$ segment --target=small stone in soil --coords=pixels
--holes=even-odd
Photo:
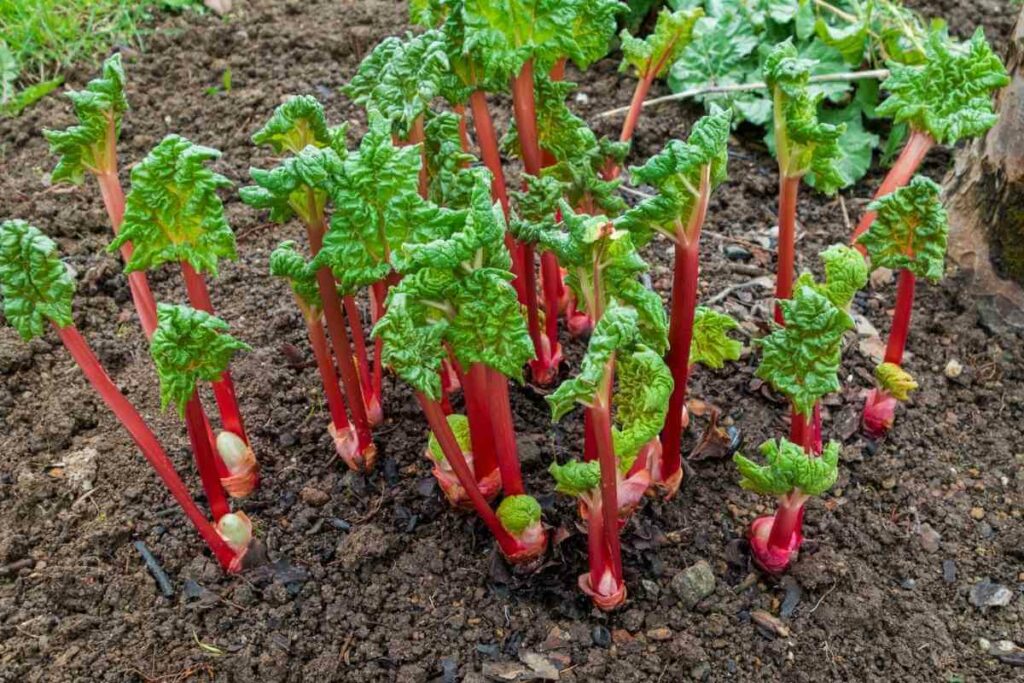
[[[499,646],[495,643],[491,643],[485,644],[481,643],[476,646],[476,651],[483,656],[492,657],[496,657],[499,653]]]
[[[753,256],[751,252],[745,248],[737,245],[729,245],[725,247],[724,252],[727,259],[734,261],[749,261]]]
[[[1007,588],[999,584],[993,583],[987,580],[983,580],[971,588],[969,599],[970,603],[977,607],[1000,607],[1008,605],[1011,601],[1013,597],[1013,593]]]
[[[762,634],[771,637],[775,636],[788,637],[790,632],[787,626],[780,620],[767,612],[760,610],[753,610],[750,614],[752,620]]]
[[[604,626],[598,625],[593,628],[591,635],[593,644],[599,647],[606,648],[610,646],[611,642],[611,635],[608,629]]]
[[[416,490],[419,495],[426,498],[430,498],[434,497],[437,487],[436,479],[432,476],[420,478],[416,485]]]
[[[957,576],[957,567],[955,561],[951,559],[947,559],[942,562],[942,572],[944,581],[949,584],[955,583]]]
[[[300,497],[303,502],[311,507],[317,508],[323,506],[330,501],[330,495],[323,491],[312,486],[304,486],[300,492]]]
[[[905,590],[914,590],[916,587],[916,580],[912,578],[904,578],[900,583],[901,588]]]
[[[921,546],[926,552],[933,553],[938,551],[941,539],[941,535],[928,524],[923,524],[919,534],[919,539]]]
[[[782,584],[786,590],[784,599],[781,606],[780,615],[784,618],[790,618],[802,597],[802,590],[798,582],[790,576],[783,577]]]
[[[458,666],[456,661],[450,658],[444,658],[440,661],[442,672],[442,679],[443,683],[457,683]]]
[[[653,598],[657,598],[660,594],[661,589],[657,583],[649,579],[641,579],[641,585],[644,590],[645,594]]]
[[[332,517],[328,519],[328,523],[334,528],[341,531],[346,531],[346,532],[351,530],[351,524],[345,520],[337,517]]]
[[[667,627],[659,627],[661,628],[650,629],[646,634],[649,639],[655,641],[666,641],[671,639],[674,633]]]
[[[715,577],[710,567],[706,561],[702,560],[695,564],[677,573],[671,581],[671,587],[681,602],[687,609],[691,609],[702,600],[714,592],[716,583]]]
[[[401,479],[398,470],[397,464],[394,458],[388,457],[383,460],[383,475],[388,485],[393,487],[400,483]]]
[[[1001,663],[1017,667],[1024,667],[1024,651],[1023,651],[1005,655],[998,655],[997,658]]]

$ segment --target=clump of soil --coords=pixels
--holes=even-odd
[[[303,326],[284,285],[267,276],[268,253],[282,238],[302,239],[297,225],[272,226],[230,194],[225,199],[241,252],[211,285],[215,307],[254,351],[239,358],[232,369],[263,470],[262,487],[244,504],[273,563],[241,576],[223,576],[179,511],[52,335],[25,345],[8,326],[0,334],[0,681],[221,680],[225,681],[524,680],[561,671],[561,680],[1007,680],[1020,674],[1009,659],[979,649],[979,639],[1024,643],[1020,519],[1024,509],[1023,340],[983,330],[957,279],[921,288],[907,366],[922,385],[885,443],[870,444],[855,433],[862,389],[870,385],[870,344],[852,338],[843,369],[848,388],[826,404],[828,436],[845,442],[842,475],[833,493],[808,507],[805,551],[788,579],[770,581],[751,570],[742,536],[748,522],[770,505],[740,490],[728,460],[697,460],[677,501],[647,503],[624,532],[623,545],[630,598],[625,609],[610,616],[595,612],[574,587],[586,561],[571,502],[553,497],[546,463],[576,455],[581,447],[580,419],[552,426],[542,396],[527,387],[514,390],[513,400],[528,486],[542,498],[547,522],[566,535],[537,575],[522,577],[508,571],[481,525],[445,505],[422,456],[426,428],[407,389],[388,383],[385,425],[376,432],[382,464],[369,478],[348,474],[334,461],[313,365],[290,363],[289,344],[308,355]],[[142,55],[125,50],[131,102],[119,151],[126,167],[171,131],[225,152],[216,169],[243,185],[249,166],[269,166],[273,159],[247,139],[287,94],[313,93],[323,101],[332,122],[351,121],[356,134],[364,129],[361,113],[337,91],[374,42],[405,27],[405,8],[392,3],[264,0],[243,3],[229,19],[191,15],[163,18]],[[159,432],[179,468],[197,488],[181,423],[159,410],[157,384],[116,257],[105,254],[109,226],[93,182],[79,188],[49,186],[47,171],[52,162],[39,131],[70,122],[69,106],[51,98],[19,119],[1,121],[5,173],[0,178],[0,216],[27,218],[56,238],[80,277],[75,319],[115,379]],[[702,301],[773,271],[769,234],[774,222],[776,168],[755,134],[741,130],[731,146],[731,180],[714,195],[703,245]],[[757,359],[751,353],[719,373],[698,372],[691,390],[742,430],[748,448],[785,432],[783,406],[752,376]],[[817,250],[848,235],[841,203],[807,192],[800,200],[802,266],[814,269]],[[965,34],[983,19],[996,43],[1007,36],[1013,9],[991,0],[961,3],[913,2]],[[583,76],[576,105],[583,116],[628,103],[633,85],[608,58]],[[644,113],[633,160],[655,153],[669,137],[684,137],[700,112],[691,107],[666,107]],[[717,300],[755,335],[765,329],[768,289],[747,286]],[[884,333],[894,293],[890,282],[858,297],[854,309]],[[712,591],[688,608],[682,570],[704,561],[715,577]],[[133,540],[144,540],[172,579],[175,595],[163,598],[135,549]],[[69,486],[65,460],[82,449],[95,449],[90,490]],[[970,592],[985,578],[1009,588],[1013,600],[1004,607],[975,607]],[[657,241],[648,250],[655,288],[669,290],[670,250]],[[855,219],[881,176],[879,172],[842,196]],[[185,300],[175,272],[151,277],[160,300]],[[925,170],[939,179],[950,158],[940,150]],[[205,94],[230,67],[231,93]],[[82,69],[67,79],[78,88],[93,75]],[[579,358],[582,342],[565,339],[570,358]],[[615,135],[617,122],[600,120],[598,132]],[[964,367],[954,379],[943,372],[952,359]]]

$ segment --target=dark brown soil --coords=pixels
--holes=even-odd
[[[841,479],[832,493],[808,506],[805,551],[787,580],[768,581],[750,569],[742,536],[747,523],[769,503],[739,490],[730,462],[697,461],[677,501],[647,503],[623,533],[629,604],[611,617],[595,612],[574,587],[586,556],[569,501],[555,499],[545,465],[580,451],[579,423],[551,427],[544,401],[528,388],[513,392],[528,487],[544,501],[547,523],[571,532],[537,576],[515,577],[497,556],[482,526],[445,506],[421,455],[426,429],[407,390],[387,385],[386,423],[376,434],[382,456],[379,470],[367,478],[348,474],[332,462],[315,369],[290,367],[285,345],[307,349],[301,320],[283,286],[267,276],[267,256],[278,240],[299,236],[298,227],[267,224],[231,194],[226,199],[242,255],[211,284],[217,310],[254,350],[235,361],[234,374],[265,476],[258,492],[243,504],[276,565],[235,577],[222,576],[185,519],[52,335],[25,345],[8,326],[0,334],[0,681],[262,681],[479,680],[550,662],[565,680],[1007,681],[1023,679],[1022,671],[982,651],[978,639],[1024,641],[1024,438],[1024,342],[984,330],[955,276],[921,290],[907,365],[922,385],[885,443],[871,445],[855,434],[860,398],[873,365],[852,338],[844,371],[848,389],[827,404],[826,429],[845,442]],[[137,160],[168,131],[223,150],[217,169],[242,185],[249,166],[271,163],[247,138],[287,94],[311,92],[321,98],[334,122],[349,120],[361,131],[360,113],[337,90],[369,47],[405,26],[405,6],[389,2],[253,0],[227,19],[191,15],[163,20],[144,53],[126,55],[131,105],[122,136],[121,161]],[[116,257],[104,254],[109,228],[93,182],[81,188],[50,187],[50,158],[39,130],[69,123],[68,105],[51,98],[18,120],[1,122],[0,216],[28,219],[56,238],[80,277],[75,319],[114,377],[151,421],[195,491],[184,431],[174,416],[159,413],[157,384]],[[742,130],[732,146],[731,180],[715,194],[704,244],[701,298],[773,271],[772,253],[749,245],[768,236],[774,217],[776,169],[755,135]],[[784,408],[753,380],[751,357],[718,373],[697,372],[692,393],[721,407],[752,446],[784,433]],[[809,193],[800,200],[802,264],[815,267],[813,253],[848,234],[840,202]],[[912,2],[946,16],[959,35],[983,22],[996,42],[1006,38],[1016,9],[995,0]],[[609,58],[582,79],[582,115],[628,103],[632,86]],[[641,118],[635,158],[657,151],[668,137],[685,136],[698,111],[666,106]],[[691,610],[680,604],[670,585],[677,572],[704,559],[717,578],[717,590]],[[767,290],[748,286],[720,302],[755,331],[764,318]],[[65,460],[85,446],[100,452],[93,494],[71,488]],[[887,284],[858,299],[855,307],[885,333],[894,288]],[[987,577],[1014,592],[1011,605],[983,610],[969,604],[969,590]],[[153,551],[173,581],[174,597],[163,598],[131,542],[140,538]],[[665,292],[670,262],[665,244],[650,247],[654,285]],[[880,177],[878,172],[842,197],[854,220]],[[159,299],[184,300],[175,272],[152,275]],[[204,94],[230,66],[234,88],[229,94]],[[927,172],[940,178],[951,156],[943,150],[932,155]],[[737,245],[753,251],[750,262],[729,261],[724,250]],[[78,88],[93,75],[83,68],[67,79]],[[785,630],[772,630],[758,610],[780,618]],[[952,359],[964,367],[954,381],[943,374]],[[615,134],[617,122],[603,121],[599,131]],[[582,346],[566,340],[575,359]]]

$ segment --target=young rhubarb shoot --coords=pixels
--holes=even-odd
[[[432,472],[449,502],[455,507],[472,510],[473,505],[455,470],[446,458],[436,435],[431,430],[425,455],[432,466]],[[468,468],[472,471],[476,472],[471,436],[470,421],[465,415],[451,414],[446,417],[447,423],[454,436]],[[501,486],[499,469],[494,468],[491,473],[480,478],[477,482],[480,492],[487,501],[491,502],[499,493]]]
[[[205,164],[220,157],[219,151],[195,145],[186,139],[174,134],[165,137],[131,172],[132,188],[127,198],[122,230],[110,245],[111,251],[130,241],[135,250],[124,268],[126,272],[145,271],[167,263],[179,264],[190,301],[193,306],[212,315],[213,309],[206,283],[204,272],[216,277],[218,261],[222,258],[237,259],[235,237],[225,217],[223,204],[216,191],[233,186],[227,178],[210,170]],[[226,369],[213,380],[213,389],[224,430],[232,433],[251,448],[230,374]]]
[[[834,481],[840,446],[832,441],[822,452],[819,401],[824,395],[841,389],[838,376],[844,333],[855,325],[847,310],[855,293],[867,282],[867,268],[859,254],[852,248],[836,245],[822,253],[826,276],[824,284],[816,284],[809,274],[801,275],[792,298],[780,302],[785,325],[776,324],[773,333],[755,342],[763,349],[762,361],[755,374],[789,399],[792,407],[792,420],[789,440],[769,441],[760,447],[769,462],[765,468],[759,468],[739,454],[733,457],[744,478],[743,486],[756,491],[778,496],[780,503],[776,515],[755,519],[748,534],[755,561],[769,573],[781,573],[795,559],[802,541],[802,509],[807,499],[828,489]]]
[[[672,377],[659,352],[645,345],[636,310],[612,303],[597,322],[578,375],[562,383],[547,399],[552,409],[553,420],[558,420],[580,402],[591,416],[597,455],[596,461],[573,462],[563,466],[553,464],[550,471],[556,480],[559,491],[579,498],[581,515],[588,525],[589,571],[578,579],[581,590],[591,597],[597,607],[609,611],[619,607],[626,599],[619,542],[619,527],[642,497],[650,482],[650,475],[644,468],[629,476],[639,450],[659,433],[664,421],[667,399],[672,390]],[[611,392],[617,376],[615,396]],[[611,415],[613,403],[617,414]]]
[[[285,240],[272,253],[270,259],[270,271],[272,275],[286,279],[289,284],[304,319],[325,394],[331,419],[328,429],[338,455],[346,463],[353,462],[358,452],[356,435],[347,418],[345,403],[341,392],[333,359],[330,353],[323,325],[323,306],[320,298],[316,272],[298,251],[294,242]]]
[[[205,312],[185,306],[160,304],[158,308],[158,326],[151,341],[151,351],[160,381],[161,404],[164,409],[173,403],[186,423],[201,479],[215,519],[229,511],[223,491],[234,497],[245,497],[255,488],[258,477],[258,466],[251,450],[232,447],[220,452],[220,461],[214,457],[207,434],[207,424],[197,389],[198,381],[218,381],[236,352],[250,347],[226,333],[228,323]],[[234,440],[218,438],[218,445],[238,444]]]
[[[233,549],[218,532],[195,503],[166,453],[154,434],[135,408],[118,389],[73,323],[72,307],[75,285],[69,270],[60,260],[55,243],[34,227],[20,220],[9,220],[0,224],[0,295],[3,299],[4,316],[25,341],[44,334],[48,322],[52,326],[96,392],[130,435],[137,446],[206,543],[224,569],[235,572],[241,568],[241,548]]]
[[[124,194],[118,176],[116,144],[120,134],[121,120],[128,106],[124,91],[125,77],[120,54],[114,54],[105,61],[102,68],[102,76],[89,82],[84,91],[67,91],[67,96],[72,103],[78,123],[63,130],[43,130],[52,152],[60,157],[51,175],[52,182],[69,182],[77,185],[82,183],[87,172],[96,176],[114,234],[119,233],[125,208]],[[128,273],[129,288],[144,332],[148,338],[156,327],[156,305],[145,272]],[[127,263],[132,257],[132,244],[125,242],[121,248],[122,259]]]
[[[809,79],[815,62],[797,57],[797,48],[788,39],[774,48],[767,58],[763,70],[765,80],[772,94],[774,105],[774,145],[779,167],[778,255],[775,297],[776,301],[791,298],[794,276],[797,199],[801,180],[807,173],[814,173],[817,188],[830,195],[849,182],[838,169],[842,154],[838,141],[845,130],[845,124],[835,125],[820,122],[817,115],[819,104],[825,93],[811,94]],[[782,310],[776,305],[774,317],[777,323],[782,324]]]
[[[868,393],[863,415],[863,428],[872,439],[882,436],[893,424],[896,401],[906,401],[910,391],[918,387],[913,379],[901,366],[910,326],[916,278],[924,278],[935,284],[943,277],[949,219],[940,201],[941,187],[923,176],[916,176],[909,184],[873,202],[868,208],[877,215],[871,228],[857,240],[866,249],[873,268],[888,268],[899,272],[895,310],[884,359],[875,372],[880,385]]]
[[[633,185],[649,184],[658,190],[658,194],[630,209],[619,220],[619,225],[630,232],[637,247],[642,247],[658,233],[674,242],[675,260],[669,321],[669,340],[668,363],[673,375],[674,386],[661,439],[662,453],[662,470],[653,481],[670,498],[677,492],[682,480],[681,457],[681,438],[685,419],[685,402],[690,362],[689,358],[697,298],[699,263],[699,240],[712,190],[726,178],[727,144],[730,131],[730,116],[723,111],[701,118],[694,125],[688,142],[670,141],[665,149],[642,166],[630,168]]]
[[[968,41],[960,44],[950,39],[944,27],[933,29],[926,39],[924,64],[918,65],[889,63],[891,74],[882,85],[890,94],[876,110],[877,115],[891,117],[895,123],[909,124],[910,135],[902,151],[873,197],[878,200],[908,183],[915,174],[929,151],[936,144],[952,145],[961,139],[980,136],[993,126],[997,119],[992,103],[992,94],[1010,82],[1004,66],[985,39],[983,30],[979,27]],[[875,212],[870,210],[862,217],[853,234],[853,243],[869,229],[875,218]]]
[[[644,101],[655,79],[664,77],[688,46],[692,38],[694,26],[704,13],[702,8],[681,8],[673,12],[666,8],[659,13],[654,31],[644,39],[632,36],[627,28],[620,33],[622,44],[623,60],[620,66],[621,73],[633,70],[638,81],[619,139],[622,143],[631,141]],[[609,158],[604,172],[606,179],[613,179],[619,175],[621,164]]]
[[[313,257],[319,254],[327,228],[327,200],[335,179],[341,174],[342,161],[348,154],[345,144],[347,125],[328,127],[321,103],[311,96],[294,96],[280,105],[265,125],[251,137],[255,144],[269,144],[277,154],[290,153],[278,166],[270,170],[250,168],[250,175],[256,185],[242,188],[240,193],[244,202],[257,209],[269,210],[271,219],[283,223],[297,215],[305,227]],[[371,370],[361,318],[353,292],[341,297],[330,270],[324,266],[315,271],[325,319],[352,415],[359,448],[345,462],[352,470],[372,469],[375,456],[369,429],[382,421],[382,375],[379,363]],[[345,328],[346,314],[355,350],[355,362]]]
[[[834,441],[829,442],[819,456],[809,455],[802,446],[783,439],[765,441],[759,449],[767,464],[759,465],[738,453],[733,456],[741,476],[740,486],[760,495],[774,496],[778,502],[778,508],[773,516],[760,517],[752,523],[748,536],[754,558],[765,571],[774,574],[783,573],[796,558],[803,540],[802,529],[803,510],[807,501],[828,491],[837,480],[840,445]]]

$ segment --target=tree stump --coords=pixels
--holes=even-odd
[[[1011,83],[996,96],[996,109],[1000,119],[983,139],[976,140],[957,153],[954,166],[944,181],[945,203],[950,216],[949,255],[965,275],[977,303],[981,323],[993,331],[1024,330],[1024,222],[1024,10],[1021,11],[1012,35],[1006,61]]]

